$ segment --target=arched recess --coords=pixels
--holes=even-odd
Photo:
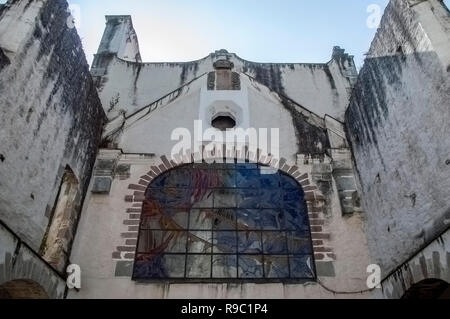
[[[401,299],[450,299],[450,285],[445,281],[438,279],[426,279],[411,286],[405,293]]]
[[[44,288],[34,281],[30,280],[13,280],[0,285],[0,299],[49,299],[49,297],[45,291]]]
[[[143,203],[133,275],[134,280],[172,280],[215,281],[219,280],[260,281],[311,280],[316,278],[312,236],[305,193],[300,183],[285,172],[259,164],[234,162],[236,163],[193,163],[174,167],[161,173],[149,182],[143,194]]]
[[[62,273],[65,269],[68,262],[70,250],[72,243],[77,220],[78,219],[80,199],[79,182],[77,178],[70,167],[66,167],[61,183],[58,194],[46,234],[41,247],[41,255],[48,263]]]

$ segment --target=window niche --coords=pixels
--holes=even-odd
[[[54,207],[47,232],[41,248],[41,255],[47,262],[60,272],[64,271],[68,261],[70,249],[73,241],[76,224],[78,217],[80,201],[79,182],[71,169],[68,166],[65,170]]]

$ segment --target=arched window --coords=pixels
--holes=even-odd
[[[237,280],[246,281],[268,280],[311,279],[315,278],[312,244],[307,208],[301,186],[292,178],[281,172],[256,164],[209,164],[203,163],[185,165],[165,173],[155,179],[147,189],[144,203],[133,276],[135,280],[175,279],[209,281]]]

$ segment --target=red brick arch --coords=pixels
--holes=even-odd
[[[316,185],[311,181],[310,174],[300,172],[299,167],[289,165],[287,160],[282,158],[279,160],[275,159],[271,156],[264,155],[258,150],[258,155],[247,151],[237,151],[233,157],[228,154],[226,158],[255,163],[268,166],[279,169],[293,178],[301,185],[304,191],[307,204],[311,228],[314,252],[316,262],[325,260],[332,261],[336,259],[333,249],[329,247],[330,233],[326,231],[326,223],[324,217],[324,205],[325,199]],[[128,231],[120,235],[123,240],[123,245],[116,248],[112,255],[112,259],[119,260],[134,261],[143,203],[145,199],[145,192],[152,181],[160,175],[172,169],[188,164],[198,162],[201,158],[200,153],[190,154],[188,151],[188,155],[180,156],[176,156],[171,161],[165,156],[160,157],[157,164],[150,167],[148,172],[144,175],[135,183],[128,186],[130,193],[125,196],[125,201],[131,206],[125,211],[124,221],[124,225],[128,227]]]
[[[0,299],[49,299],[48,295],[42,286],[36,282],[32,280],[24,279],[19,280],[13,280],[0,285]]]

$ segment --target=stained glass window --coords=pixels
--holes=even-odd
[[[165,173],[154,180],[146,191],[133,276],[134,280],[157,280],[172,279],[212,281],[233,279],[242,281],[308,279],[315,278],[313,251],[307,209],[302,188],[294,179],[285,174],[257,164],[244,163],[226,164],[210,164],[202,163],[183,166]]]

